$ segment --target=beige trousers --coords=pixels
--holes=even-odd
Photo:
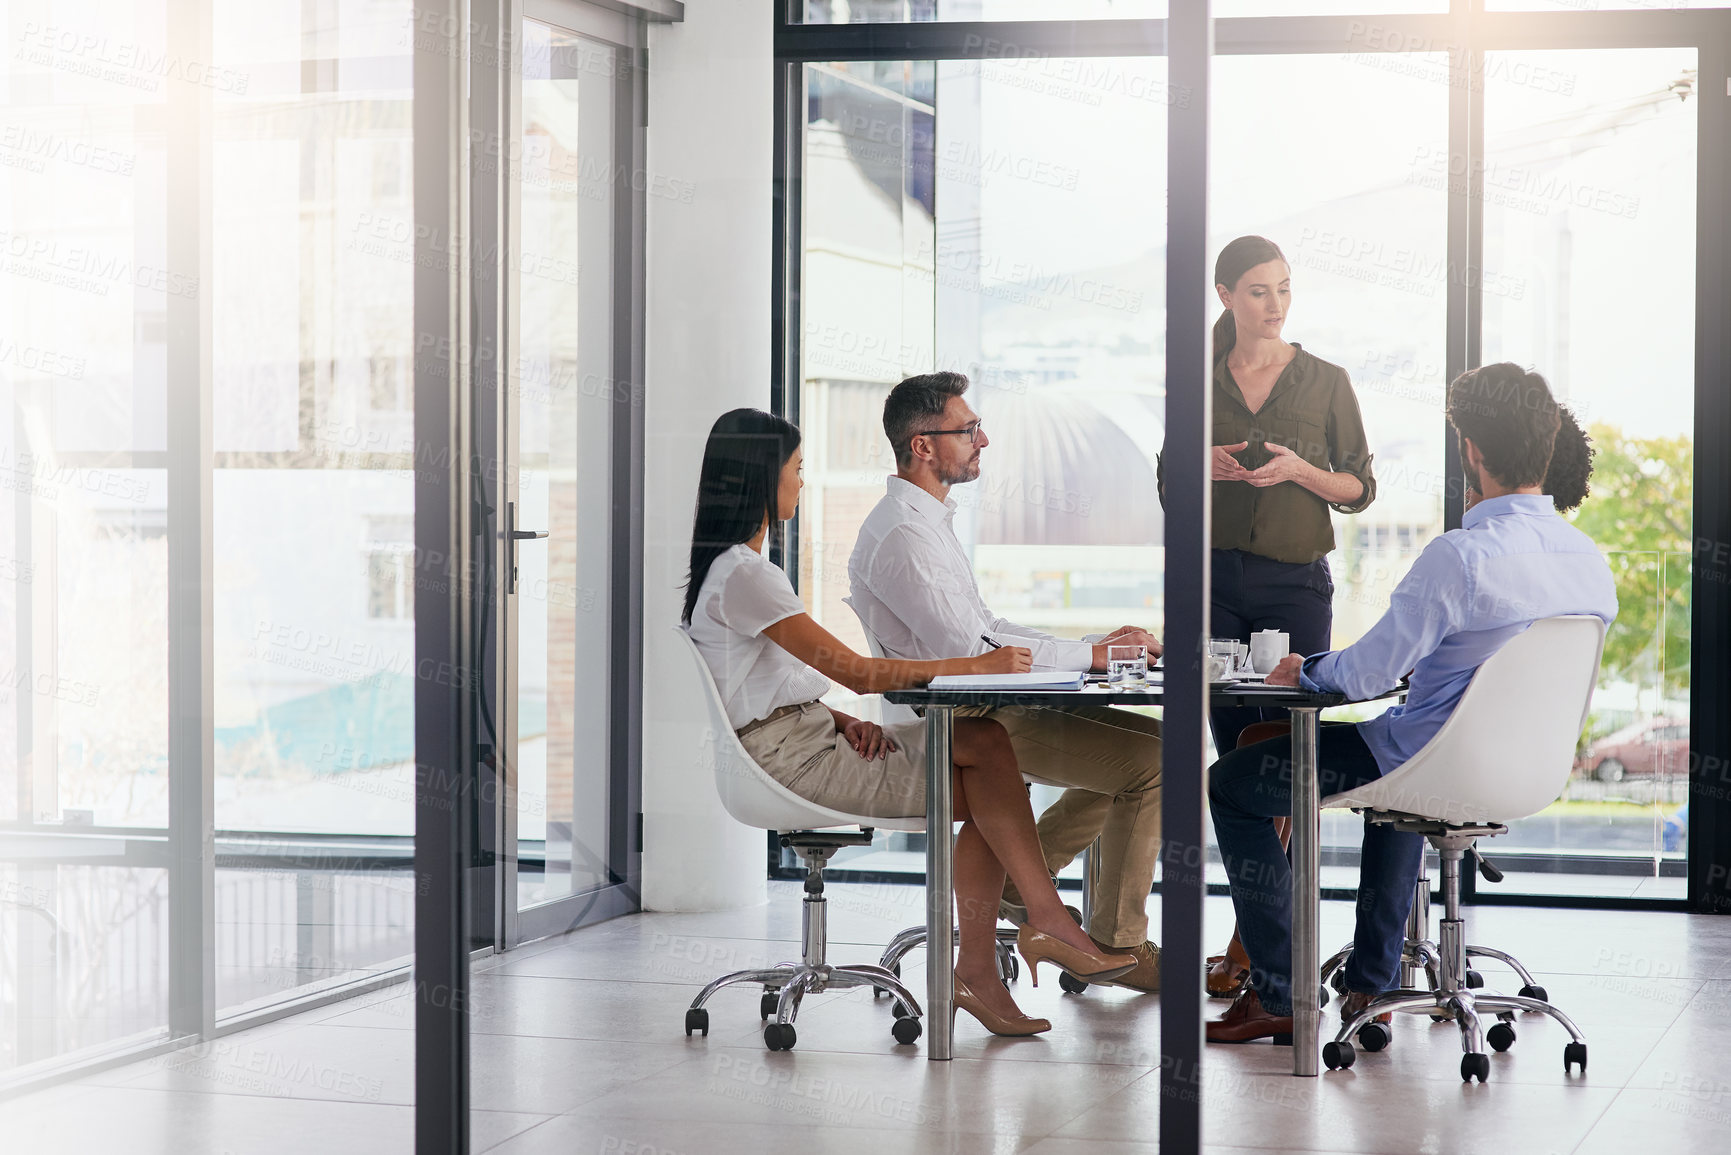
[[[1137,713],[1101,705],[1077,710],[1049,710],[1036,707],[1010,707],[987,711],[963,709],[956,714],[992,717],[1007,729],[1022,775],[1066,788],[1064,793],[1038,817],[1037,829],[1049,872],[1057,873],[1100,836],[1103,862],[1093,885],[1090,936],[1106,945],[1128,948],[1148,938],[1146,905],[1160,851],[1162,756],[1160,721]]]

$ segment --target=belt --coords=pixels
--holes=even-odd
[[[741,738],[760,728],[789,715],[801,712],[808,703],[786,705],[773,711],[765,717],[750,722],[736,730],[736,735]]]

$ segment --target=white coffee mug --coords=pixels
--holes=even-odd
[[[1258,673],[1265,674],[1271,672],[1290,651],[1290,638],[1288,633],[1274,630],[1263,630],[1253,633],[1250,644],[1250,655],[1252,668]]]

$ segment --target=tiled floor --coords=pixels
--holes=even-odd
[[[1156,1150],[1159,999],[1114,989],[1064,996],[1050,979],[1034,990],[1024,974],[1015,991],[1026,1011],[1051,1017],[1057,1029],[1038,1040],[999,1040],[960,1015],[954,1063],[928,1064],[922,1046],[895,1047],[886,1003],[859,992],[808,999],[794,1052],[769,1054],[761,1044],[755,992],[738,988],[714,999],[709,1038],[682,1035],[683,1008],[699,984],[720,972],[797,956],[799,888],[775,883],[769,907],[716,915],[636,915],[481,963],[474,982],[474,1147],[504,1155],[583,1152],[610,1155],[1001,1153],[1073,1155]],[[1562,1073],[1563,1031],[1549,1020],[1523,1020],[1515,1049],[1493,1058],[1491,1083],[1462,1085],[1455,1029],[1404,1016],[1389,1050],[1312,1081],[1290,1077],[1290,1051],[1263,1045],[1208,1049],[1202,1082],[1210,1150],[1337,1152],[1725,1152],[1731,1138],[1731,919],[1664,914],[1482,908],[1470,912],[1470,938],[1520,955],[1589,1035],[1591,1063],[1586,1076]],[[399,988],[0,1104],[0,1148],[7,1152],[370,1155],[412,1149],[412,1016],[406,989]],[[831,887],[831,959],[866,960],[896,930],[920,920],[921,892],[900,885]],[[1232,912],[1224,899],[1209,900],[1210,942],[1224,939]],[[1351,909],[1324,904],[1327,943],[1345,936]],[[1486,967],[1490,986],[1509,988],[1508,972]],[[907,976],[924,990],[917,954]]]

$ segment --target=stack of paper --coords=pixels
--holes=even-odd
[[[939,676],[929,683],[929,689],[937,691],[972,690],[1010,691],[1017,690],[1082,690],[1086,677],[1086,671],[1038,671],[1012,674]]]

